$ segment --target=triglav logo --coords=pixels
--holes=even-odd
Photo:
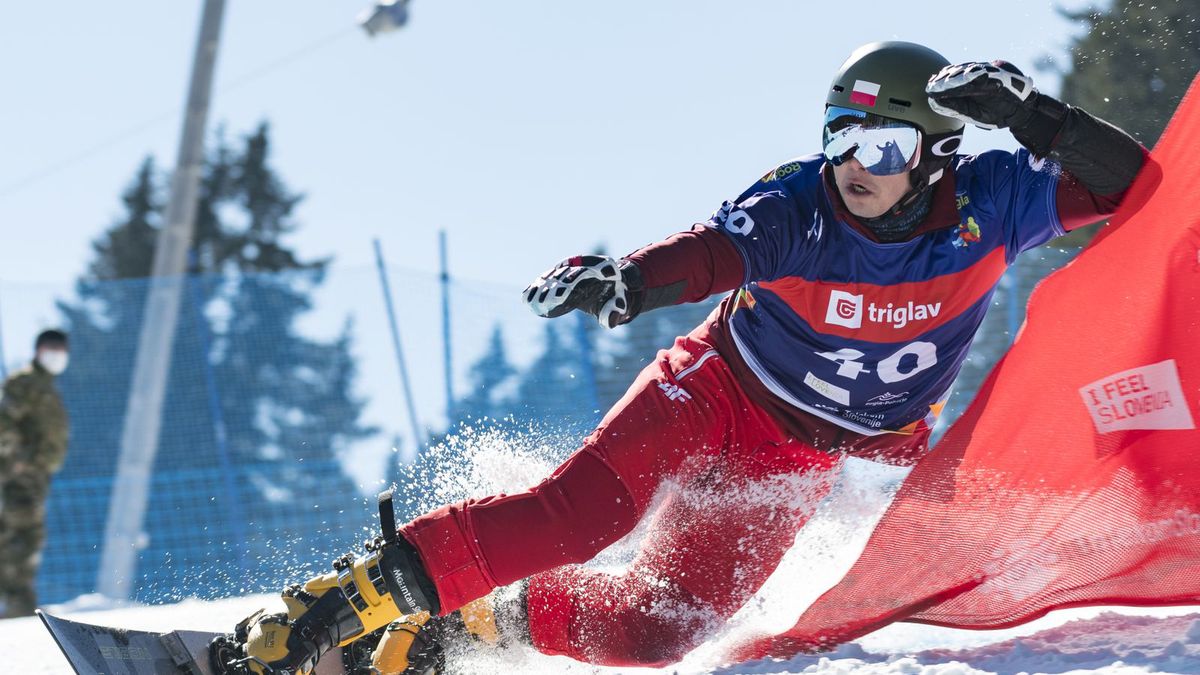
[[[826,323],[852,328],[860,328],[862,323],[863,295],[856,295],[837,290],[833,290],[830,295],[830,299],[827,311]]]
[[[861,328],[865,312],[867,320],[873,323],[888,324],[897,329],[904,328],[910,321],[921,321],[939,316],[941,306],[940,302],[927,304],[910,301],[899,305],[890,302],[885,305],[878,305],[874,302],[868,303],[864,312],[864,296],[851,294],[843,291],[832,290],[827,310],[826,323],[852,328]]]
[[[941,303],[923,304],[908,301],[906,305],[894,306],[892,302],[884,306],[878,306],[871,302],[868,308],[868,317],[870,321],[878,323],[887,323],[898,329],[902,328],[911,321],[921,321],[933,317],[937,317],[940,311]]]

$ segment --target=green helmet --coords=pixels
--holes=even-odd
[[[964,122],[935,113],[929,106],[925,88],[930,78],[950,62],[932,49],[909,42],[890,41],[870,43],[855,50],[843,64],[834,79],[826,100],[827,104],[850,108],[912,123],[920,127],[924,133],[931,135],[962,131]]]
[[[918,188],[936,181],[949,163],[961,140],[964,125],[962,121],[938,114],[929,106],[925,88],[930,78],[950,62],[934,50],[914,43],[897,41],[868,43],[856,49],[842,65],[832,83],[826,99],[827,105],[845,107],[915,124],[923,132],[922,157],[915,171],[914,186]]]

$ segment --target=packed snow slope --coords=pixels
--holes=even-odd
[[[829,654],[796,657],[788,661],[764,661],[730,665],[696,663],[690,658],[678,667],[661,670],[598,668],[525,650],[502,653],[477,653],[459,661],[465,674],[476,675],[499,672],[528,673],[532,675],[600,673],[752,674],[881,675],[952,675],[1042,673],[1125,675],[1149,673],[1200,673],[1200,614],[1183,609],[1123,610],[1085,609],[1059,613],[1015,629],[1000,631],[961,631],[906,624],[896,624]],[[169,626],[199,630],[227,630],[235,621],[257,608],[276,602],[271,596],[252,596],[211,602],[187,601],[173,605],[82,610],[80,602],[54,609],[76,620],[156,631]],[[0,672],[16,675],[68,675],[72,672],[38,618],[0,620]]]
[[[721,674],[764,673],[963,675],[978,673],[1103,673],[1107,675],[1143,673],[1200,673],[1200,608],[1117,609],[1081,608],[1054,613],[1026,625],[1000,631],[968,631],[897,623],[827,654],[798,656],[786,661],[765,661],[729,664],[723,660],[731,647],[752,634],[778,632],[791,626],[808,604],[839,580],[854,562],[905,474],[904,470],[851,460],[842,471],[836,486],[798,535],[795,545],[756,597],[678,665],[666,669],[600,668],[522,648],[505,650],[449,648],[456,674],[489,675],[499,672],[540,674],[625,673]],[[548,445],[539,445],[536,434],[507,435],[467,431],[431,454],[430,461],[415,472],[412,506],[423,509],[468,497],[522,489],[548,474],[555,464],[554,433],[544,437]],[[282,610],[277,596],[260,595],[210,601],[190,600],[169,606],[121,606],[101,598],[86,597],[47,610],[79,621],[147,630],[179,629],[227,631],[256,609]],[[37,618],[0,620],[0,672],[32,675],[72,672]],[[648,531],[641,526],[589,564],[619,574]],[[280,579],[279,587],[298,579]]]

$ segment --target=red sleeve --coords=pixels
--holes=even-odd
[[[643,247],[624,258],[636,264],[641,273],[647,290],[664,288],[681,283],[686,284],[675,303],[696,302],[712,295],[732,290],[743,284],[745,272],[741,255],[726,235],[718,230],[698,224],[690,230],[673,235],[666,240]]]
[[[1102,220],[1114,213],[1122,202],[1129,189],[1109,195],[1099,195],[1090,191],[1071,173],[1064,171],[1056,191],[1056,199],[1060,221],[1067,232]],[[1144,157],[1148,157],[1148,152],[1143,148]]]

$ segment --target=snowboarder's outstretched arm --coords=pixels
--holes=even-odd
[[[579,309],[597,318],[601,325],[610,328],[627,323],[643,312],[684,302],[694,302],[735,288],[743,282],[744,268],[742,257],[726,235],[712,228],[697,225],[691,230],[676,234],[663,241],[642,248],[619,260],[607,256],[587,255],[568,258],[541,275],[523,291],[523,299],[537,315],[549,318],[560,316],[574,309]]]
[[[1067,231],[1114,212],[1144,164],[1147,150],[1125,131],[1078,108],[1038,91],[1030,78],[1006,61],[988,63],[974,62],[948,66],[931,78],[927,88],[930,106],[938,113],[989,129],[1007,128],[1020,143],[1038,157],[1053,157],[1070,175],[1070,179],[1061,182],[1057,199],[1060,219]]]

